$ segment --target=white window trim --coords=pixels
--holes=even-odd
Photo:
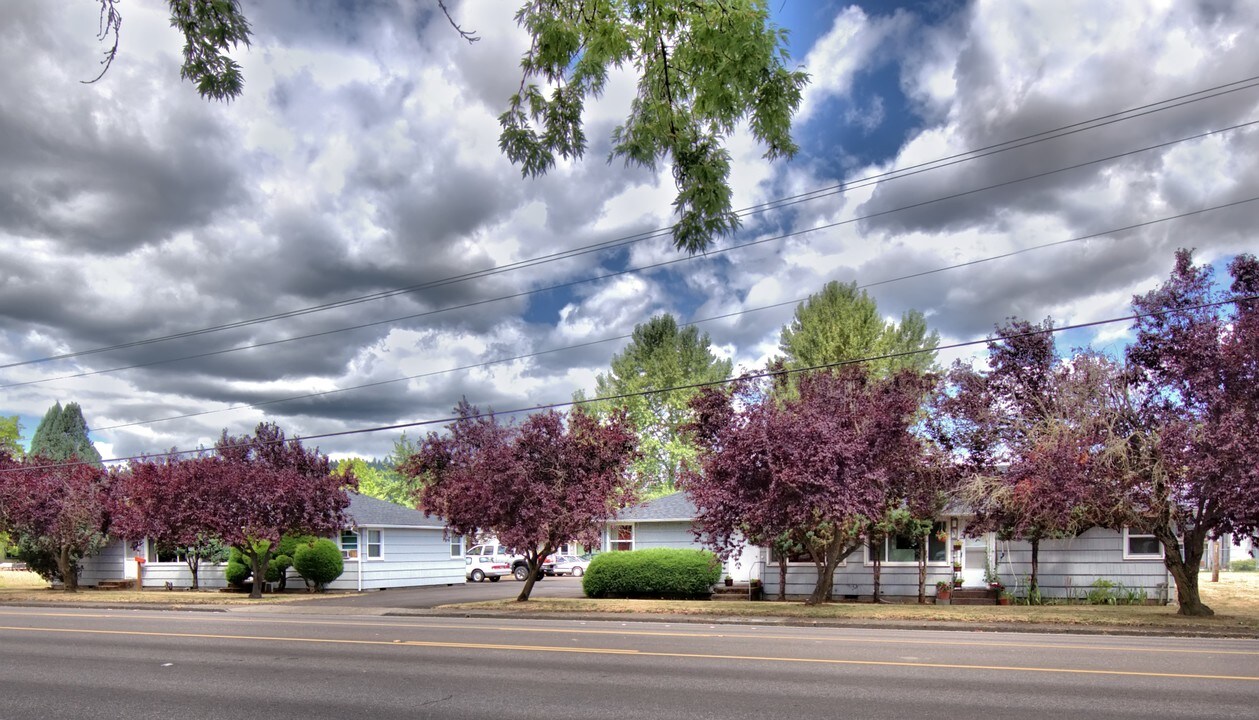
[[[946,560],[938,561],[927,560],[926,567],[931,568],[952,567],[954,554],[953,556],[950,539],[946,539]],[[919,561],[891,561],[885,560],[880,563],[880,567],[919,567]],[[870,550],[870,541],[863,542],[863,566],[868,567],[873,567],[874,563]],[[885,538],[884,542],[885,544],[889,538]]]
[[[637,543],[637,523],[631,522],[618,522],[607,526],[605,533],[605,542],[604,546],[608,552],[624,551],[626,550],[613,550],[612,547],[614,541],[612,529],[623,526],[629,526],[631,530],[630,546],[629,551],[635,550]],[[619,540],[615,542],[624,542]]]
[[[452,552],[450,556],[452,559],[465,557],[467,554],[465,544],[465,538],[462,536],[455,536],[450,539],[448,543],[449,548],[454,549],[457,541],[458,545],[458,553]]]
[[[786,564],[787,567],[803,567],[816,568],[815,563],[811,560],[792,561],[788,560]],[[770,558],[766,566],[775,567],[780,567],[782,563],[774,559],[774,553],[771,548]],[[847,567],[851,554],[840,561],[837,567]]]
[[[338,546],[342,554],[343,560],[352,560],[357,562],[360,558],[363,539],[358,529],[351,528],[343,530],[338,535],[337,540]],[[354,549],[348,550],[343,544],[343,538],[346,533],[353,534],[356,540]]]
[[[1164,549],[1159,542],[1159,552],[1156,554],[1134,554],[1129,551],[1129,537],[1154,537],[1153,533],[1139,533],[1131,532],[1127,526],[1122,529],[1122,551],[1124,560],[1157,560],[1161,561],[1165,558]]]
[[[377,528],[360,528],[359,536],[360,542],[360,557],[364,560],[370,562],[378,562],[386,559],[384,536],[383,529]],[[380,555],[373,557],[370,554],[369,546],[373,544],[379,545],[380,551]],[[379,539],[378,543],[369,543],[370,533],[378,533]]]

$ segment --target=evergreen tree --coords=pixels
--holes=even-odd
[[[832,281],[797,307],[793,320],[781,330],[780,347],[786,369],[793,369],[922,349],[934,349],[939,343],[938,332],[928,331],[924,315],[915,309],[903,314],[899,323],[886,321],[879,315],[876,302],[864,290],[858,291],[856,284]],[[866,363],[867,369],[876,376],[888,376],[903,368],[925,373],[934,363],[934,351]]]
[[[663,314],[635,327],[630,344],[612,359],[610,372],[597,377],[596,398],[607,398],[649,390],[723,380],[729,377],[732,367],[731,361],[718,359],[710,350],[710,338],[693,327],[680,328],[672,315]],[[610,400],[595,404],[596,413],[604,413],[615,410],[625,410],[635,427],[641,455],[632,465],[642,490],[648,497],[673,492],[683,461],[695,458],[696,448],[680,429],[693,418],[688,403],[698,390],[681,390]]]
[[[75,458],[84,461],[99,463],[102,458],[88,437],[88,428],[79,405],[73,402],[63,407],[58,402],[48,410],[36,430],[32,439],[30,455],[40,455],[51,460],[68,460]]]

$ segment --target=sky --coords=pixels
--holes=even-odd
[[[801,196],[798,202],[746,217],[738,234],[691,258],[659,238],[547,262],[534,259],[667,227],[672,221],[673,175],[606,161],[611,135],[635,93],[630,71],[615,73],[603,99],[586,107],[587,155],[527,179],[498,150],[498,116],[519,84],[519,58],[529,45],[509,2],[446,2],[455,20],[482,39],[464,43],[430,0],[243,0],[253,43],[235,54],[245,73],[245,94],[230,104],[206,101],[178,77],[182,43],[159,0],[126,1],[119,57],[99,83],[83,84],[99,72],[98,1],[0,3],[0,313],[0,415],[19,415],[27,439],[53,402],[78,402],[105,458],[198,447],[270,419],[291,435],[309,436],[444,419],[459,399],[500,411],[565,401],[591,388],[637,324],[666,311],[710,334],[715,352],[750,370],[771,358],[794,305],[832,280],[865,284],[887,318],[920,309],[945,344],[982,339],[1007,317],[1080,323],[1127,315],[1132,297],[1166,279],[1179,246],[1221,269],[1232,255],[1258,250],[1259,164],[1259,89],[1230,84],[1259,76],[1259,3],[1226,0],[1123,2],[773,2],[774,21],[789,31],[790,60],[812,76],[792,130],[801,150],[794,159],[769,162],[746,128],[729,137],[736,209]],[[387,455],[399,429],[312,440],[334,457]],[[1129,326],[1123,323],[1063,334],[1058,343],[1122,352]],[[1058,137],[1040,134],[1100,118],[1116,121]],[[329,305],[319,310],[261,322],[247,321]],[[941,352],[941,364],[975,353]],[[1040,142],[992,147],[1036,135]]]

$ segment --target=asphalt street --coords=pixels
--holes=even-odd
[[[312,597],[308,600],[298,600],[296,604],[307,604],[318,607],[376,609],[426,609],[448,604],[515,598],[521,591],[523,583],[510,578],[505,578],[500,581],[410,588],[399,588],[361,593],[347,593]],[[584,597],[581,587],[581,578],[563,577],[549,577],[535,583],[531,597],[572,598]]]
[[[1084,636],[604,622],[274,614],[26,608],[0,608],[0,717],[10,720],[116,716],[124,719],[265,717],[270,718],[783,718],[983,718],[1049,715],[1084,718],[1254,718],[1259,707],[1259,640]]]

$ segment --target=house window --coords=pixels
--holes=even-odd
[[[152,563],[166,563],[185,562],[186,558],[184,553],[177,549],[163,547],[159,547],[151,541],[146,541],[146,561]]]
[[[464,556],[463,541],[463,537],[458,535],[452,535],[449,542],[450,554],[450,558],[458,558]]]
[[[624,524],[620,525],[614,525],[609,528],[608,535],[608,551],[630,551],[634,549],[634,526],[631,524]]]
[[[382,535],[383,531],[379,530],[364,530],[365,540],[366,557],[369,559],[379,559],[383,557],[383,548]]]
[[[883,564],[917,564],[919,560],[919,544],[923,538],[904,535],[888,536],[880,546],[867,544],[867,564],[872,563],[875,557],[880,557]],[[948,559],[947,535],[945,523],[939,522],[934,524],[926,539],[928,563],[945,563]]]
[[[341,533],[340,540],[340,546],[343,559],[358,559],[358,534],[350,530],[346,530]]]
[[[1163,546],[1154,535],[1130,530],[1124,527],[1123,534],[1123,559],[1163,559]]]

